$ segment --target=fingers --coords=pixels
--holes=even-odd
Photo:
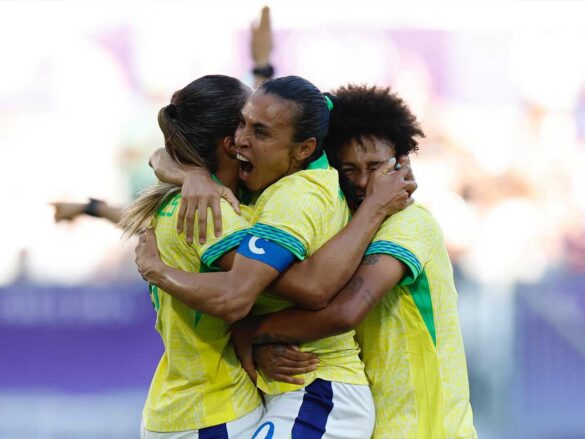
[[[376,172],[382,175],[388,174],[394,171],[394,167],[396,163],[396,159],[392,157],[389,161],[384,163],[380,164],[376,170]]]
[[[305,362],[315,360],[318,362],[318,356],[312,353],[307,352],[303,352],[287,346],[287,347],[281,354],[281,358],[289,360],[295,362]]]
[[[408,193],[409,197],[412,195],[414,191],[418,188],[418,184],[414,181],[405,181],[405,185],[404,188],[407,193]]]
[[[211,206],[213,218],[215,236],[220,237],[222,233],[222,217],[220,205],[220,198],[213,198],[211,201]]]
[[[262,8],[262,9],[259,27],[260,29],[269,30],[271,26],[270,19],[270,11],[269,7],[266,6]]]
[[[239,201],[237,198],[229,188],[223,186],[220,196],[224,199],[230,203],[236,213],[239,215],[241,214],[240,208]]]
[[[291,368],[302,370],[308,368],[316,368],[319,362],[318,358],[307,360],[291,360],[284,357],[276,357],[271,361],[276,367],[280,367]]]
[[[198,214],[198,230],[199,240],[200,244],[204,244],[207,238],[206,234],[207,230],[207,208],[208,204],[206,200],[200,199],[197,206]]]
[[[317,370],[316,364],[311,366],[303,367],[292,367],[276,366],[272,369],[274,374],[279,374],[291,376],[305,374]]]
[[[410,159],[408,155],[401,155],[398,159],[398,164],[402,165],[400,166],[402,167],[406,166],[410,166]]]
[[[270,377],[277,381],[293,384],[299,385],[303,385],[304,384],[304,380],[302,378],[298,378],[281,374],[276,373],[274,374],[269,374]]]
[[[187,208],[188,202],[186,198],[182,196],[180,207],[177,216],[177,232],[180,234],[183,230]]]
[[[401,168],[399,171],[405,180],[412,181],[414,181],[414,177],[411,166],[407,164],[402,167]]]

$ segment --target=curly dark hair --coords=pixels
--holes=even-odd
[[[414,137],[424,137],[424,133],[416,119],[404,101],[388,88],[350,84],[326,94],[333,101],[333,108],[330,115],[329,131],[325,140],[325,148],[334,163],[342,146],[353,140],[359,141],[365,137],[374,137],[388,141],[393,145],[396,151],[396,157],[418,151],[418,142]]]

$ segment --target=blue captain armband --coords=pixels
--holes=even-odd
[[[240,254],[250,259],[256,260],[266,264],[276,269],[279,273],[285,270],[296,261],[296,257],[289,250],[269,240],[248,234],[243,239],[237,251]]]

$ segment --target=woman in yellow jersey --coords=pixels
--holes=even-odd
[[[398,210],[390,207],[397,198],[383,186],[392,181],[404,203],[409,204],[404,175],[387,175],[380,171],[377,188],[357,212],[351,225],[337,237],[335,245],[323,245],[346,225],[348,218],[347,206],[339,188],[337,173],[330,167],[322,150],[322,142],[327,130],[329,111],[327,101],[313,85],[299,77],[287,77],[265,82],[246,102],[235,137],[237,158],[241,161],[239,177],[251,191],[263,191],[256,199],[250,220],[253,225],[232,261],[225,257],[218,260],[218,265],[228,271],[224,273],[188,273],[167,265],[159,257],[152,232],[144,236],[137,251],[137,261],[144,278],[199,312],[231,322],[246,316],[262,291],[269,287],[281,296],[299,303],[312,301],[320,305],[345,283],[358,264],[367,244],[386,215]],[[267,414],[253,437],[323,437],[354,438],[369,437],[373,428],[373,404],[352,331],[307,344],[301,348],[319,355],[320,365],[303,376],[306,385],[282,385],[261,374],[257,382],[266,395]],[[278,297],[266,295],[258,304],[258,312],[272,312],[294,305]],[[297,282],[289,282],[290,288],[282,288],[293,271],[306,273]],[[312,264],[292,263],[312,255]],[[327,272],[329,276],[315,279],[315,272]],[[311,271],[311,266],[318,267],[320,271]],[[290,267],[285,275],[280,274]]]
[[[384,221],[368,249],[360,266],[347,286],[322,310],[314,312],[298,309],[289,309],[248,323],[242,322],[233,334],[238,340],[275,341],[300,343],[357,328],[357,337],[371,384],[376,407],[375,438],[476,438],[471,410],[465,357],[457,310],[457,295],[453,281],[452,270],[439,226],[428,211],[416,203]],[[354,210],[362,203],[373,169],[397,154],[407,154],[418,149],[415,137],[423,135],[415,118],[402,100],[387,89],[350,86],[339,89],[332,98],[335,105],[326,146],[345,183],[344,188]],[[281,377],[287,374],[288,363],[281,368],[272,353],[262,348],[257,359],[268,374]]]
[[[261,399],[256,388],[238,362],[229,339],[229,326],[223,321],[190,309],[155,286],[151,286],[151,298],[157,315],[156,328],[162,338],[165,350],[154,375],[143,413],[142,438],[207,437],[238,437],[248,434],[263,413]],[[239,122],[239,111],[251,90],[236,79],[226,76],[214,75],[199,78],[174,94],[170,104],[159,111],[158,122],[164,135],[166,150],[175,161],[184,165],[207,166],[225,186],[237,189],[238,163],[230,157],[234,155],[233,133]],[[189,244],[175,230],[177,205],[180,200],[180,186],[159,184],[145,190],[126,210],[120,225],[128,234],[134,234],[153,221],[160,246],[161,255],[167,263],[177,268],[192,271],[207,271],[221,252],[237,246],[248,224],[230,209],[223,216],[224,237],[212,237],[204,244]]]

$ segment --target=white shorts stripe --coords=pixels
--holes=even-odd
[[[300,439],[369,439],[373,432],[375,421],[375,409],[369,386],[353,385],[326,381],[318,379],[307,387],[299,390],[278,395],[265,395],[266,412],[260,421],[256,430],[250,439],[281,439],[285,438]]]

